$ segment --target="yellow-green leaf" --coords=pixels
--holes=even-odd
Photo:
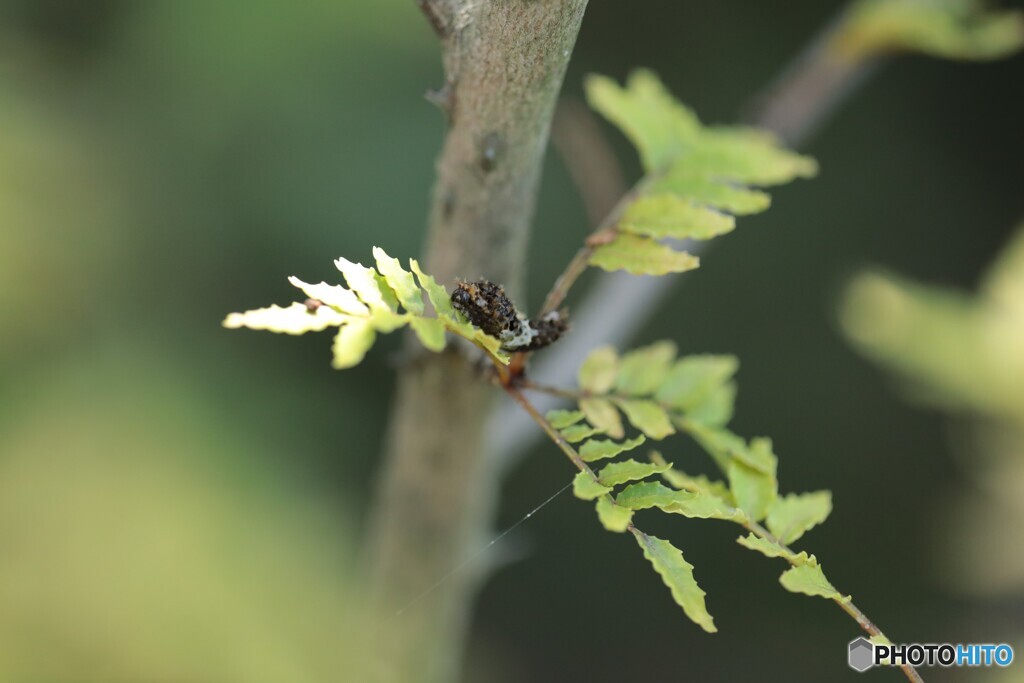
[[[589,258],[589,264],[610,271],[624,270],[633,274],[648,275],[661,275],[684,272],[699,267],[699,259],[687,252],[677,251],[666,245],[646,237],[621,232],[611,242],[596,247]]]
[[[701,205],[673,193],[662,193],[640,197],[629,205],[618,225],[619,229],[627,232],[659,239],[665,238],[706,240],[731,231],[735,225],[735,219],[731,216]]]
[[[611,401],[605,399],[591,398],[578,401],[579,407],[589,423],[601,429],[609,436],[616,439],[623,438],[625,434],[620,413]]]
[[[428,297],[438,316],[444,318],[455,319],[455,313],[450,302],[450,296],[444,287],[437,283],[433,277],[424,273],[415,259],[409,259],[411,270],[415,273],[421,288],[427,293]]]
[[[605,495],[613,490],[609,487],[605,486],[596,481],[591,473],[587,472],[580,472],[573,478],[573,491],[575,496],[584,500],[593,500]]]
[[[797,553],[793,553],[776,543],[755,535],[752,533],[746,536],[737,538],[737,542],[741,545],[749,549],[759,552],[769,558],[781,558],[786,560],[795,565],[807,563],[817,563],[814,559],[805,552]]]
[[[436,352],[442,351],[446,347],[445,332],[446,328],[441,320],[436,318],[411,317],[409,321],[410,325],[420,341],[427,349]]]
[[[639,430],[651,438],[660,440],[676,432],[672,425],[668,415],[662,407],[650,400],[620,400],[616,402],[631,423]]]
[[[619,533],[624,532],[628,527],[632,520],[634,512],[627,508],[622,507],[616,504],[610,495],[604,495],[597,499],[596,506],[596,510],[600,521],[606,530]]]
[[[591,462],[614,457],[623,452],[635,449],[646,441],[646,437],[642,435],[638,437],[621,442],[599,439],[591,439],[582,444],[579,450],[579,454],[584,461]]]
[[[579,422],[584,418],[584,414],[579,411],[574,411],[557,409],[546,412],[545,417],[554,429],[563,429]]]
[[[847,602],[851,600],[851,596],[844,596],[835,589],[825,576],[820,565],[816,562],[808,562],[791,568],[782,574],[780,578],[781,585],[790,592],[799,593]]]
[[[619,370],[619,358],[614,348],[607,346],[594,349],[583,362],[579,370],[578,382],[581,388],[596,394],[604,394],[611,390],[615,383]]]
[[[335,337],[332,349],[333,353],[333,359],[332,366],[336,369],[342,369],[355,366],[362,360],[375,341],[376,331],[369,319],[353,319],[352,321],[342,326]]]
[[[344,313],[357,316],[365,316],[369,314],[369,310],[356,296],[353,292],[339,285],[332,285],[322,282],[315,284],[306,283],[293,275],[288,281],[305,293],[307,297],[317,300]]]
[[[700,130],[700,123],[693,111],[679,103],[664,86],[653,72],[638,69],[629,76],[625,89],[607,77],[591,76],[584,82],[589,105],[621,129],[637,149],[647,171],[658,170],[685,150],[685,142],[693,137]]]
[[[673,490],[655,481],[646,481],[628,485],[616,496],[616,502],[621,506],[635,510],[648,509],[654,507],[663,509],[668,508],[690,495],[689,492]]]
[[[646,396],[651,394],[662,384],[677,353],[676,345],[670,341],[662,341],[630,351],[622,356],[616,381],[616,389],[623,394],[637,396]]]
[[[339,257],[334,263],[344,277],[349,288],[374,312],[386,311],[393,313],[394,309],[387,301],[378,280],[380,276],[375,270],[365,267],[358,263],[354,263],[343,257]]]
[[[752,520],[757,521],[763,520],[777,498],[777,482],[774,476],[754,469],[739,460],[735,459],[729,463],[727,471],[731,491],[738,507],[744,511]]]
[[[414,279],[413,274],[403,269],[399,261],[389,255],[382,249],[375,246],[373,250],[378,272],[394,292],[398,301],[405,310],[416,315],[421,315],[424,311],[424,304],[421,292]]]
[[[584,423],[569,425],[560,431],[563,437],[571,443],[576,443],[584,440],[593,435],[601,433],[600,429]]]
[[[770,532],[784,544],[794,543],[807,531],[826,520],[832,509],[832,498],[829,490],[802,494],[790,494],[776,501],[767,513],[766,524]]]
[[[912,50],[939,57],[976,60],[997,59],[1018,51],[1024,43],[1024,20],[1020,11],[989,11],[985,3],[972,0],[860,0],[850,10],[837,43],[837,51],[849,60],[863,60],[876,55],[902,50]]]
[[[672,466],[668,463],[662,465],[651,463],[645,463],[630,459],[609,464],[598,472],[598,478],[602,484],[613,487],[624,483],[642,480],[654,474],[662,473]]]
[[[678,469],[669,469],[662,473],[662,478],[674,488],[684,490],[701,493],[706,493],[717,497],[731,505],[732,501],[731,494],[724,482],[709,480],[705,475],[692,476]],[[658,464],[665,464],[665,460],[659,452],[651,452],[651,460]]]
[[[709,400],[711,396],[725,387],[738,369],[738,361],[734,355],[691,355],[680,359],[662,377],[655,396],[658,401],[685,412],[694,410]]]
[[[725,500],[713,494],[703,491],[680,491],[681,495],[674,501],[663,508],[666,512],[680,514],[690,518],[715,519],[743,523],[747,522],[747,516],[743,511],[735,507]]]
[[[669,588],[674,599],[683,609],[687,616],[707,632],[712,633],[717,631],[713,619],[707,610],[705,602],[706,593],[698,586],[693,574],[693,566],[686,562],[681,551],[669,542],[637,531],[633,532],[647,559]]]
[[[304,304],[294,303],[285,308],[275,305],[266,308],[256,309],[240,313],[230,313],[223,322],[223,326],[230,329],[246,328],[257,330],[263,330],[294,335],[300,335],[310,331],[320,331],[332,326],[338,326],[352,319],[351,317],[326,306],[322,306],[311,312]]]
[[[732,184],[724,184],[717,180],[704,176],[695,174],[683,160],[684,162],[653,182],[651,191],[674,193],[699,203],[708,205],[735,215],[747,215],[762,212],[771,206],[771,197],[765,192]]]

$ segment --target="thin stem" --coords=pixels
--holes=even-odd
[[[556,310],[564,301],[569,291],[588,266],[589,260],[596,248],[611,241],[617,233],[619,220],[624,212],[642,191],[644,186],[651,181],[648,177],[643,179],[621,197],[607,216],[585,241],[584,246],[580,248],[555,282],[544,302],[540,315]]]
[[[575,390],[549,386],[523,379],[518,382],[522,388],[576,401],[589,398],[598,397],[609,399],[626,398],[613,394],[596,394],[585,389]],[[833,597],[834,602],[845,612],[870,636],[886,637],[882,631],[851,601]],[[797,555],[794,551],[757,522],[749,519],[739,524],[753,534],[781,548],[790,555]],[[518,395],[517,401],[544,427],[549,436],[558,443],[566,441],[539,413],[535,407],[526,400],[518,390],[512,388],[514,399]],[[923,683],[923,679],[913,666],[905,663],[900,668],[910,681]],[[570,458],[579,457],[569,444],[565,443],[566,453],[571,452]],[[798,565],[790,559],[785,558],[793,567]]]
[[[888,639],[882,631],[850,600],[845,600],[841,598],[833,598],[834,602],[845,612],[870,636]],[[743,521],[742,526],[755,535],[781,548],[790,555],[797,555],[793,550],[761,525],[753,520]],[[916,683],[923,683],[923,679],[914,667],[904,662],[900,667],[907,679]],[[793,566],[798,565],[787,557],[787,561]]]
[[[589,466],[582,459],[575,449],[551,424],[533,405],[517,387],[505,384],[504,389],[516,402],[544,431],[549,437],[580,471],[589,473],[596,482],[598,477]]]

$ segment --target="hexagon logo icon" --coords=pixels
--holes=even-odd
[[[863,637],[860,637],[849,643],[848,654],[848,663],[850,667],[859,672],[863,672],[874,666],[874,648],[871,642]]]

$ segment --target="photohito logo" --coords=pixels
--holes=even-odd
[[[907,664],[914,666],[971,667],[1008,666],[1012,663],[1014,656],[1013,648],[1006,644],[897,644],[877,645],[862,636],[849,643],[848,651],[848,665],[859,673],[878,665],[897,666]]]

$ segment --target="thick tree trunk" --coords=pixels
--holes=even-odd
[[[446,110],[451,125],[439,161],[425,260],[427,270],[449,287],[456,278],[486,278],[504,284],[513,297],[521,293],[527,241],[553,110],[587,2],[581,0],[417,0],[443,42],[446,85],[431,97]],[[495,391],[458,353],[419,356],[401,374],[379,493],[374,505],[368,539],[371,588],[375,604],[383,615],[393,615],[377,640],[381,667],[388,680],[404,683],[450,683],[457,680],[466,624],[479,576],[473,567],[447,575],[477,547],[487,532],[499,481],[483,451],[483,425]]]

